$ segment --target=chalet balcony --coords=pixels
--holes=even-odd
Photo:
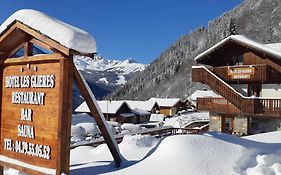
[[[273,83],[273,84],[281,82],[281,73],[275,70],[275,69],[270,66],[263,64],[259,65],[251,65],[231,66],[227,66],[211,68],[209,70],[216,74],[218,76],[226,82],[229,83],[247,83],[252,82],[269,83]]]
[[[236,113],[240,113],[247,116],[273,117],[281,118],[281,99],[264,98],[252,97],[246,97],[241,94],[234,89],[225,81],[210,70],[203,66],[197,66],[192,68],[192,82],[200,82],[209,85],[211,89],[212,89],[224,98],[222,99],[209,98],[203,99],[198,99],[197,108],[199,110],[207,110],[220,113]],[[273,80],[274,78],[273,74],[272,76]]]
[[[197,110],[202,111],[210,111],[220,113],[235,114],[240,113],[240,110],[235,106],[231,103],[225,99],[223,98],[197,98]]]

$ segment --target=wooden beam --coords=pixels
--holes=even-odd
[[[60,55],[61,54],[55,53],[53,54],[41,55],[37,55],[29,57],[25,59],[22,58],[24,57],[14,58],[9,58],[3,61],[3,63],[5,63],[7,65],[13,64],[28,63],[45,62],[49,62],[53,61],[55,62],[60,60],[64,58]]]
[[[30,42],[26,42],[24,45],[24,57],[26,58],[33,55],[33,44]]]
[[[109,132],[106,121],[103,114],[100,109],[95,98],[93,93],[92,92],[86,81],[81,74],[77,69],[73,63],[74,76],[82,95],[84,98],[90,110],[92,117],[94,117],[97,124],[112,155],[114,159],[116,166],[119,167],[121,162],[121,157],[116,140],[109,134],[110,130]]]
[[[29,42],[31,42],[36,45],[38,45],[38,46],[50,51],[56,53],[63,53],[53,47],[47,44],[42,41],[39,40],[35,38],[34,38]]]
[[[14,24],[8,29],[7,30],[4,34],[0,36],[0,42],[1,42],[9,35],[15,30],[17,26],[15,25],[17,24]]]

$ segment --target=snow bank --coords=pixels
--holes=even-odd
[[[248,136],[242,137],[245,139],[261,142],[268,143],[281,143],[281,131],[277,131],[275,132],[271,132],[259,134]]]
[[[90,136],[94,136],[100,134],[100,132],[97,125],[94,123],[80,123],[75,126],[82,126],[80,127],[84,128],[86,134]]]
[[[159,139],[154,138],[150,136],[142,135],[137,135],[133,136],[125,135],[123,141],[119,144],[119,148],[121,153],[127,160],[131,161],[133,160],[138,161],[145,157],[145,156],[150,150],[156,146],[159,141]],[[81,146],[71,150],[70,159],[71,169],[77,169],[81,168],[81,166],[77,166],[77,167],[74,165],[78,165],[95,162],[95,166],[99,162],[106,162],[108,165],[113,159],[108,148],[106,144],[102,144],[95,148],[94,147],[86,146]],[[90,170],[89,170],[88,174],[92,174],[95,173]],[[76,174],[79,174],[80,170],[76,170],[79,172]],[[110,167],[113,168],[115,167]]]
[[[251,168],[249,168],[246,170],[246,174],[249,175],[280,175],[281,173],[281,151],[280,151],[275,154],[263,155],[257,155],[256,159],[257,163],[257,165]]]
[[[164,124],[164,126],[171,126],[177,128],[182,128],[186,126],[192,122],[195,121],[208,121],[209,119],[209,112],[193,112],[189,113],[176,117],[169,118],[165,119]]]
[[[88,33],[82,30],[49,16],[41,12],[34,10],[28,9],[24,9],[16,12],[9,17],[0,27],[0,34],[10,25],[15,21],[19,21],[43,34],[56,41],[62,45],[66,47],[77,51],[83,53],[96,53],[96,43],[94,38]]]
[[[142,130],[142,129],[140,125],[136,125],[131,123],[125,123],[121,125],[121,128],[124,130],[128,130],[129,132],[136,133]]]
[[[157,147],[154,152],[150,152],[143,160],[127,168],[110,173],[108,174],[155,174],[168,175],[172,174],[183,175],[189,174],[204,175],[223,175],[227,174],[234,175],[246,174],[249,175],[259,175],[261,174],[266,175],[271,174],[273,175],[281,173],[280,163],[281,155],[281,144],[267,144],[256,142],[225,134],[213,132],[210,132],[204,135],[182,135],[170,136],[164,139]]]
[[[235,165],[237,160],[241,159],[242,157],[251,154],[246,152],[246,149],[239,145],[234,144],[230,144],[226,142],[208,137],[203,136],[185,135],[180,135],[178,136],[173,136],[165,138],[160,144],[154,153],[142,161],[124,170],[117,173],[124,174],[158,174],[165,175],[163,174],[171,175],[169,174],[185,175],[187,174],[206,175],[231,174],[228,172],[235,172],[233,165]]]
[[[84,128],[80,126],[75,125],[71,125],[71,141],[74,142],[85,140],[84,139],[86,135],[86,132]]]

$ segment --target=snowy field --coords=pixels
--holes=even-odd
[[[161,139],[146,135],[125,135],[123,141],[118,145],[123,158],[123,160],[120,168],[116,168],[109,150],[106,144],[99,145],[98,147],[84,146],[77,147],[71,150],[70,157],[70,172],[74,175],[94,174],[131,175],[141,175],[145,174],[150,175],[158,174],[165,175],[185,175],[189,174],[194,175],[281,175],[281,131],[278,131],[239,138],[235,136],[216,132],[209,132],[202,135],[180,135],[170,136]],[[72,127],[73,142],[80,141],[85,142],[83,135],[94,135],[100,133],[93,119],[86,114],[78,114],[73,116]],[[207,121],[209,113],[188,113],[177,117],[171,118],[165,121],[164,125],[179,127],[183,127],[194,121]],[[112,133],[118,128],[124,131],[131,132],[135,132],[140,130],[139,126],[131,124],[124,124],[120,126],[113,122],[111,124]],[[4,174],[22,174],[17,171],[11,169],[7,169]]]
[[[71,151],[71,174],[144,174],[165,174],[169,175],[173,174],[184,175],[188,174],[205,175],[277,175],[281,174],[281,131],[269,133],[266,137],[260,136],[249,136],[245,139],[221,133],[211,132],[201,135],[180,135],[167,137],[161,140],[148,136],[126,136],[123,141],[119,144],[120,150],[124,158],[121,168],[115,168],[111,157],[106,145],[101,145],[97,148],[89,147],[79,147]],[[268,143],[268,137],[273,138],[272,143]],[[253,140],[257,137],[259,142]],[[264,138],[266,143],[262,143]]]

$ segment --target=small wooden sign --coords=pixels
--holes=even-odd
[[[232,77],[230,78],[233,79],[250,79],[252,74],[253,76],[255,72],[255,68],[253,67],[242,67],[240,68],[229,68],[228,71],[228,76]]]
[[[41,170],[48,174],[57,174],[56,170],[60,170],[58,161],[60,157],[61,149],[67,149],[65,144],[69,144],[68,140],[61,141],[63,131],[60,125],[63,117],[69,119],[68,113],[62,114],[62,108],[68,108],[62,104],[63,93],[67,95],[68,90],[63,91],[63,74],[64,66],[61,61],[52,59],[48,61],[45,57],[43,62],[32,63],[32,60],[22,62],[13,64],[7,64],[3,70],[2,85],[1,139],[1,153],[0,160],[7,163],[13,163],[17,161],[19,165],[22,163],[32,165],[36,172]],[[65,123],[65,129],[68,133],[67,127],[67,123]]]

